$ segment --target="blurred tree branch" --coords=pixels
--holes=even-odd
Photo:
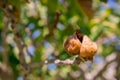
[[[3,63],[0,63],[0,70],[1,78],[4,80],[13,80],[13,72],[11,66],[9,64],[9,59],[8,61],[9,57],[8,50],[8,46],[6,40],[8,28],[7,25],[8,27],[8,20],[6,16],[5,15],[3,21],[4,25],[2,31],[2,44],[4,49],[2,55]],[[6,75],[5,76],[5,74],[6,74]]]
[[[109,65],[110,64],[116,60],[112,60],[112,61],[107,62],[101,70],[94,76],[93,80],[98,80],[96,79],[100,76],[103,76],[103,71],[104,73]]]
[[[16,7],[10,4],[9,4],[7,0],[3,1],[5,2],[1,1],[1,3],[0,8],[4,11],[5,15],[6,16],[8,16],[6,18],[8,19],[7,24],[10,23],[11,23],[11,26],[13,30],[15,42],[16,42],[17,46],[19,49],[19,58],[22,68],[23,72],[23,76],[24,80],[26,80],[27,74],[26,73],[27,67],[24,65],[26,64],[25,61],[23,49],[24,48],[24,44],[22,39],[22,35],[20,33],[17,25],[19,20],[19,18],[18,20],[19,16],[17,16],[21,14],[16,11],[18,11]],[[8,27],[8,26],[9,25],[5,26]]]
[[[2,55],[3,59],[3,61],[7,66],[9,62],[8,61],[8,53],[7,55],[8,51],[8,47],[6,41],[7,33],[8,29],[7,25],[8,27],[8,20],[6,16],[5,16],[3,20],[4,26],[2,30],[2,41],[3,47],[4,49],[2,54],[3,56]]]
[[[58,10],[57,9],[54,19],[54,23],[52,27],[51,25],[51,28],[50,28],[49,29],[49,34],[45,36],[45,40],[46,40],[50,37],[54,35],[54,32],[57,27],[58,21],[59,23],[59,19],[61,12]],[[50,26],[49,25],[50,23],[48,21],[48,26],[50,27]]]
[[[11,67],[10,67],[7,65],[3,63],[0,63],[0,79],[5,80],[13,80],[14,77],[13,74]]]
[[[54,23],[51,27],[49,24],[50,24],[48,20],[47,24],[49,28],[49,32],[42,40],[39,44],[36,44],[36,47],[35,45],[36,49],[40,48],[44,41],[48,40],[50,37],[54,36],[54,32],[57,27],[58,21],[59,23],[59,18],[61,14],[62,13],[58,10],[57,10],[54,17]]]
[[[120,52],[115,53],[117,54],[116,61],[118,63],[116,69],[116,76],[115,76],[117,80],[119,80],[120,78]]]

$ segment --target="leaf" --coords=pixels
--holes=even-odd
[[[72,57],[67,53],[67,52],[63,50],[64,51],[61,51],[60,55],[57,57],[62,60]]]
[[[111,54],[114,50],[114,46],[108,45],[103,45],[103,49],[102,52],[103,50],[102,55],[105,57]]]
[[[108,0],[99,0],[106,3],[107,3]]]
[[[104,29],[104,26],[102,24],[98,24],[97,28],[95,32],[91,32],[90,38],[95,41],[97,38],[98,40],[99,35],[100,36]]]
[[[78,0],[79,3],[81,8],[85,14],[86,14],[89,19],[91,19],[93,16],[95,12],[92,8],[92,0]]]
[[[4,14],[1,10],[0,12],[0,30],[3,26],[3,16]]]
[[[75,71],[79,70],[79,67],[75,65],[74,65],[70,67],[73,69],[71,70]]]

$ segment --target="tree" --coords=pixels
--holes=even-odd
[[[119,20],[120,15],[119,11],[120,7],[119,4],[120,0],[93,0],[30,0],[32,1],[26,0],[0,0],[0,33],[1,33],[0,37],[1,41],[0,44],[0,79],[3,80],[22,80],[20,79],[27,80],[95,80],[99,79],[104,80],[111,80],[120,79],[119,74],[120,76],[120,52],[120,43],[119,45],[120,39],[120,27],[119,29],[120,22],[120,18]],[[94,58],[93,63],[88,62],[90,61],[83,62],[76,56],[70,56],[64,49],[63,45],[66,39],[74,33],[79,28],[83,34],[89,36],[89,38],[96,42],[98,46],[98,50]]]

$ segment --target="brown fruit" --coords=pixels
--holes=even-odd
[[[92,61],[93,60],[93,56],[94,56],[97,50],[97,46],[95,42],[94,44],[94,42],[90,40],[90,38],[85,35],[84,34],[82,44],[81,45],[79,57],[82,58],[80,59],[84,61],[91,60]]]
[[[97,44],[92,41],[87,35],[83,35],[78,29],[76,32],[76,33],[69,37],[67,39],[64,44],[64,47],[67,52],[72,56],[77,55],[79,55],[79,58],[83,61],[91,60],[92,61],[93,60],[93,56],[94,56],[97,50]]]
[[[81,43],[77,37],[77,35],[75,34],[71,35],[73,36],[68,37],[64,44],[64,47],[67,52],[72,56],[77,55],[79,55],[80,51]]]

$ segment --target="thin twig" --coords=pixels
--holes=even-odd
[[[54,18],[54,22],[53,26],[49,29],[49,34],[45,36],[45,40],[46,40],[50,37],[54,35],[54,32],[56,28],[59,21],[59,18],[61,13],[58,9],[56,12],[56,14]],[[48,24],[49,26],[49,21]]]
[[[50,27],[49,28],[49,33],[42,39],[40,43],[36,44],[36,50],[41,47],[41,46],[44,42],[45,41],[47,40],[54,35],[54,32],[57,27],[58,21],[59,23],[59,18],[61,14],[62,13],[58,10],[57,9],[54,19],[54,24]],[[50,26],[49,24],[49,20],[47,24]]]
[[[62,66],[63,65],[75,65],[80,63],[81,61],[79,57],[78,57],[76,58],[75,59],[75,60],[66,59],[66,60],[55,59],[51,60],[46,60],[42,62],[34,63],[29,64],[27,65],[31,68],[35,67],[39,67],[47,64],[53,64],[51,63]]]

